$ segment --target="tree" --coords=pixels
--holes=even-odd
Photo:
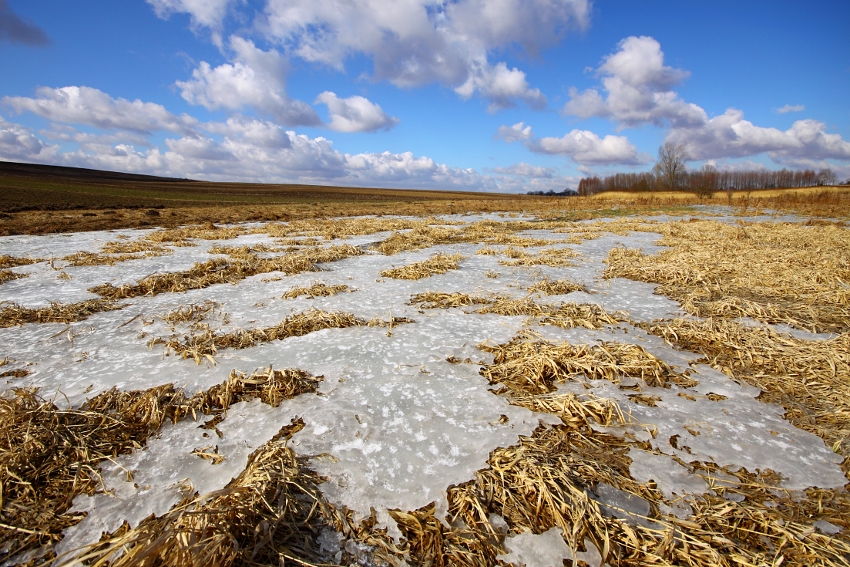
[[[654,167],[653,171],[658,178],[661,186],[666,190],[674,191],[678,189],[683,179],[686,169],[685,162],[687,158],[687,144],[681,143],[666,142],[658,149],[658,158]]]
[[[837,182],[837,176],[830,168],[826,168],[819,171],[817,175],[818,181],[818,185],[835,185]]]
[[[704,164],[700,172],[693,175],[692,190],[700,199],[710,198],[713,194],[717,185],[717,170],[715,166],[711,164]]]

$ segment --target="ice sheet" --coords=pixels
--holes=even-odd
[[[598,303],[610,311],[627,310],[636,321],[683,315],[678,304],[654,293],[652,284],[601,278],[608,252],[614,245],[658,251],[656,233],[637,233],[627,236],[609,235],[568,247],[581,254],[570,268],[500,266],[500,256],[476,255],[479,244],[449,244],[387,256],[372,252],[321,266],[325,271],[293,275],[261,274],[231,285],[126,300],[124,309],[98,314],[72,325],[46,324],[0,329],[1,356],[33,372],[24,378],[8,378],[6,386],[38,386],[43,395],[74,406],[108,388],[143,389],[171,382],[191,393],[225,381],[233,368],[248,373],[259,367],[296,367],[325,377],[317,395],[302,395],[273,409],[255,402],[234,406],[219,428],[226,437],[210,441],[193,421],[164,428],[147,448],[102,467],[112,493],[80,498],[76,505],[90,513],[86,521],[70,531],[62,550],[96,540],[103,529],[113,529],[124,519],[135,523],[149,513],[162,513],[180,497],[179,483],[187,477],[200,492],[222,487],[243,468],[248,454],[298,415],[307,426],[291,440],[299,454],[312,455],[311,466],[329,479],[322,488],[331,500],[366,515],[373,506],[392,530],[386,508],[416,509],[434,500],[442,514],[447,486],[469,480],[494,448],[515,444],[519,436],[529,434],[543,418],[490,393],[477,364],[449,364],[446,358],[490,362],[493,356],[475,348],[480,342],[506,343],[528,323],[527,318],[465,313],[473,309],[423,310],[408,304],[411,295],[429,290],[523,297],[528,286],[541,278],[569,278],[586,286],[590,292],[542,298],[545,302],[570,301]],[[595,395],[617,399],[638,420],[659,428],[652,447],[667,455],[758,469],[770,468],[786,476],[786,487],[837,486],[846,482],[833,455],[819,438],[795,428],[782,418],[782,409],[756,400],[758,389],[740,386],[705,365],[693,367],[699,384],[691,389],[650,389],[662,399],[655,408],[635,404],[620,390],[605,381],[586,384]],[[363,318],[409,317],[416,322],[395,327],[331,329],[240,350],[225,349],[216,356],[217,366],[168,356],[161,345],[149,345],[151,339],[189,332],[185,326],[172,328],[161,318],[174,307],[216,301],[216,316],[207,321],[218,332],[275,325],[290,314],[312,308],[347,311]],[[32,275],[0,285],[0,299],[34,307],[51,301],[76,301],[95,297],[85,290],[96,284],[132,282],[151,273],[182,270],[208,257],[210,246],[274,243],[266,234],[248,234],[229,241],[199,241],[195,247],[175,247],[171,255],[127,261],[113,266],[63,267],[72,279],[60,279],[47,262],[15,269]],[[632,342],[682,371],[689,369],[699,355],[675,350],[661,340],[625,323],[597,331],[534,326],[548,340]],[[149,231],[118,232],[0,238],[0,254],[59,258],[82,250],[95,251],[121,233],[135,239]],[[416,281],[385,279],[380,271],[426,259],[436,252],[463,254],[459,270]],[[634,472],[640,476],[650,475],[659,485],[696,488],[696,481],[663,477],[679,466],[666,457]],[[319,279],[329,285],[344,284],[355,290],[328,297],[284,299],[283,294],[293,287],[309,285]],[[528,218],[489,214],[443,216],[444,222],[507,221]],[[215,466],[190,453],[212,443],[228,459]],[[385,233],[333,240],[365,247],[390,235]],[[535,229],[524,234],[559,240],[565,235]],[[586,386],[571,382],[561,388],[583,394]],[[704,397],[712,392],[729,398],[715,403]],[[126,482],[123,468],[134,470],[135,484]],[[677,396],[683,391],[697,401]]]

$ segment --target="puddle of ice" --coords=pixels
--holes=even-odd
[[[322,272],[293,275],[261,274],[230,285],[128,300],[123,310],[101,313],[73,325],[46,324],[0,329],[1,354],[33,371],[28,377],[10,380],[8,386],[38,386],[48,398],[61,391],[73,406],[108,388],[143,389],[171,382],[191,393],[224,381],[233,368],[248,372],[259,367],[297,367],[325,378],[318,395],[300,396],[273,409],[253,403],[233,407],[219,428],[226,436],[211,443],[192,421],[165,428],[147,448],[102,467],[112,494],[79,499],[75,505],[90,512],[85,522],[70,532],[62,550],[88,543],[124,519],[137,520],[152,512],[162,513],[180,496],[178,482],[188,477],[200,492],[221,487],[241,470],[249,453],[298,415],[307,426],[291,440],[298,453],[316,456],[311,464],[329,480],[322,488],[330,499],[366,515],[373,505],[387,522],[386,508],[416,509],[433,501],[444,511],[446,486],[468,480],[496,447],[510,445],[531,432],[542,417],[491,395],[475,364],[448,364],[446,357],[489,362],[493,357],[476,349],[479,342],[508,342],[522,327],[526,318],[468,314],[458,309],[420,311],[407,303],[411,295],[429,290],[520,296],[539,277],[568,278],[586,285],[591,294],[577,293],[543,299],[597,302],[609,310],[628,310],[637,321],[682,315],[677,303],[652,293],[654,286],[625,280],[602,280],[608,250],[616,244],[654,252],[658,234],[639,233],[629,236],[609,235],[571,247],[581,254],[572,268],[535,267],[528,269],[500,266],[498,257],[474,254],[481,246],[473,244],[446,245],[389,256],[372,253],[327,264]],[[738,385],[707,367],[695,366],[699,386],[687,391],[696,401],[676,396],[680,389],[652,389],[662,400],[655,409],[636,404],[609,382],[589,383],[592,393],[618,400],[638,420],[658,427],[652,447],[668,455],[781,472],[788,487],[837,486],[846,482],[833,455],[818,437],[798,430],[782,419],[782,409],[755,401],[758,390]],[[362,318],[401,316],[417,321],[394,328],[355,328],[327,330],[245,349],[220,351],[217,367],[165,355],[161,346],[147,347],[149,339],[173,332],[160,318],[174,307],[209,300],[217,301],[230,322],[217,318],[210,323],[221,331],[275,325],[291,313],[313,308],[349,311]],[[102,266],[66,269],[73,279],[60,281],[47,264],[30,266],[32,276],[0,285],[0,298],[35,307],[53,299],[75,301],[92,297],[85,289],[99,283],[132,281],[155,271],[177,271],[209,256],[205,252],[215,244],[239,245],[273,240],[261,235],[247,235],[227,242],[205,241],[194,248],[175,248],[173,255]],[[599,331],[535,327],[546,339],[579,342],[610,340],[637,343],[682,371],[698,356],[674,350],[658,338],[625,324]],[[22,256],[49,248],[53,257],[94,249],[117,235],[88,233],[62,236],[0,238],[2,252]],[[459,270],[417,281],[381,278],[381,270],[428,258],[437,251],[466,255]],[[315,279],[359,290],[323,298],[281,299],[294,286],[310,285]],[[212,443],[228,459],[215,466],[190,453]],[[666,456],[645,469],[656,480],[673,465]],[[454,216],[445,221],[508,220],[496,215]],[[345,240],[362,247],[387,235],[366,235]],[[138,488],[122,479],[123,467],[133,470]],[[561,388],[584,394],[584,385],[570,382]],[[561,239],[563,234],[534,231],[534,236]],[[714,403],[703,396],[711,392],[729,399]],[[678,434],[678,449],[669,443]],[[488,279],[488,270],[502,274]]]
[[[590,567],[600,567],[602,560],[601,554],[591,540],[584,539],[585,552],[574,552],[565,542],[562,528],[554,527],[541,534],[534,534],[530,532],[525,532],[507,537],[504,544],[508,553],[498,555],[497,559],[512,565],[530,567],[553,567],[563,565],[563,560],[583,561]]]

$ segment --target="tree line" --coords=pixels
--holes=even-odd
[[[684,163],[687,158],[687,146],[668,143],[661,146],[656,164],[651,172],[629,173],[618,173],[600,178],[596,176],[580,179],[577,194],[585,196],[607,191],[629,191],[634,192],[657,191],[688,191],[703,195],[709,195],[713,192],[836,185],[838,176],[828,168],[817,171],[809,169],[801,170],[771,170],[763,169],[739,171],[719,171],[708,163],[698,170],[688,170]]]

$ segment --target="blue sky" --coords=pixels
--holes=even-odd
[[[722,168],[831,168],[842,180],[850,178],[850,44],[850,3],[843,1],[698,2],[551,0],[133,0],[114,1],[0,0],[0,159],[65,165],[201,179],[481,190],[513,192],[574,187],[582,176],[651,169],[658,146],[668,140],[687,144],[692,168],[707,162]]]

